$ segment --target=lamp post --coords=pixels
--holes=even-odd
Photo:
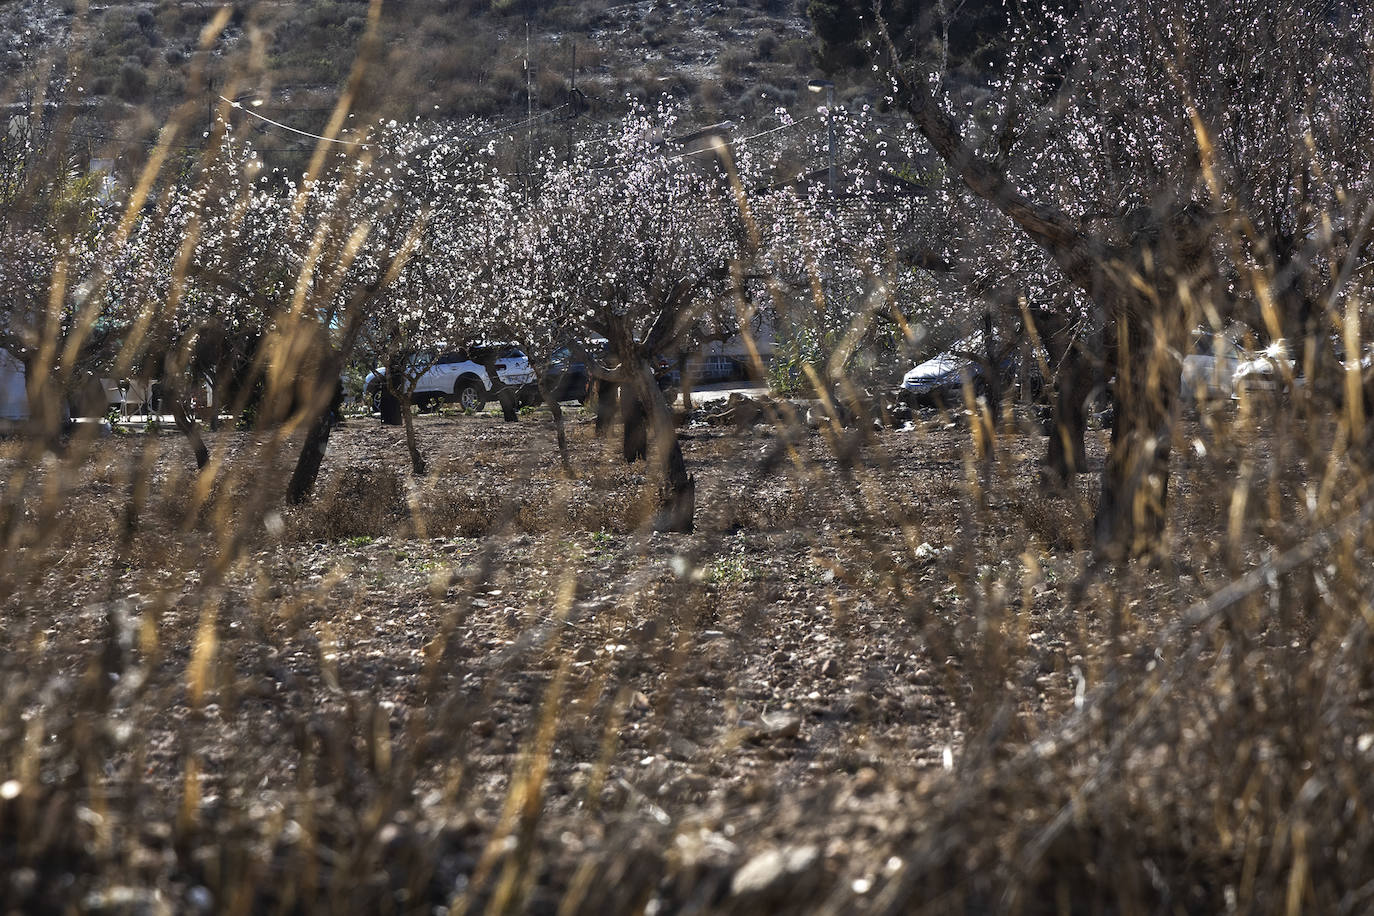
[[[836,166],[836,139],[834,113],[835,83],[829,80],[813,79],[808,81],[807,87],[810,92],[817,93],[827,91],[828,172],[828,196],[833,206],[835,196]]]

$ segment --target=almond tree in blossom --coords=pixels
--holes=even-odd
[[[1047,255],[1059,275],[1091,306],[1090,320],[1104,329],[1116,420],[1096,518],[1099,548],[1112,555],[1161,551],[1179,358],[1193,326],[1241,313],[1276,338],[1293,321],[1310,328],[1299,296],[1276,295],[1291,278],[1321,287],[1318,248],[1364,258],[1351,204],[1369,170],[1370,16],[1350,5],[1210,3],[1176,0],[1161,4],[1117,1],[1033,10],[1007,26],[1004,57],[982,87],[945,79],[938,59],[928,56],[931,33],[911,18],[890,31],[869,11],[868,34],[894,97],[934,151],[971,194],[989,203]],[[1350,291],[1338,274],[1333,294],[1338,301]]]

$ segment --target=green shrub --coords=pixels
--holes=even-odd
[[[752,58],[749,51],[739,48],[728,48],[719,55],[717,62],[719,71],[723,76],[732,77],[741,76],[747,72],[752,64]]]
[[[755,44],[755,52],[757,59],[766,61],[772,59],[780,44],[776,34],[771,31],[763,31],[757,36]]]
[[[148,76],[144,66],[140,63],[131,60],[125,62],[120,68],[114,83],[114,93],[126,101],[133,102],[142,101],[148,87]]]

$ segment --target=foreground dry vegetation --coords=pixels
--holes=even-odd
[[[74,443],[58,458],[21,439],[7,441],[0,679],[0,897],[13,910],[215,911],[848,912],[1366,911],[1371,906],[1369,559],[1364,488],[1330,460],[1329,424],[1297,415],[1263,423],[1229,413],[1179,425],[1172,498],[1174,548],[1167,563],[1106,565],[1090,561],[1087,477],[1079,501],[1032,485],[1044,442],[1007,416],[992,464],[979,459],[969,429],[933,418],[902,430],[685,427],[682,440],[701,504],[695,535],[651,533],[640,524],[645,466],[625,466],[579,417],[568,429],[576,474],[562,472],[547,422],[444,416],[418,418],[433,472],[410,478],[400,432],[357,417],[335,433],[318,499],[298,509],[276,504],[290,466],[275,468],[265,433],[211,433],[216,462],[198,476],[181,437],[140,431]],[[1091,432],[1089,462],[1100,468],[1107,433]]]
[[[254,11],[220,7],[192,37],[159,13],[101,13],[93,49],[80,30],[0,93],[12,113],[0,134],[0,405],[21,434],[0,441],[0,912],[817,913],[1374,913],[1370,418],[1374,411],[1368,175],[1374,167],[1374,19],[1361,3],[1151,1],[888,4],[886,20],[829,0],[809,1],[814,45],[765,40],[737,4],[636,4],[650,29],[625,80],[665,92],[607,107],[608,84],[530,72],[538,48],[486,62],[472,4],[406,5],[416,26],[463,39],[445,73],[380,2],[320,5],[313,27],[268,36]],[[677,414],[662,384],[692,377],[690,357],[737,337],[752,376],[798,398]],[[474,406],[477,386],[546,406],[516,425],[485,415],[414,415],[441,396]],[[140,106],[139,62],[165,28],[186,81]],[[607,430],[554,398],[578,364],[590,398],[620,401],[624,427]],[[402,424],[332,423],[346,386]],[[169,414],[177,431],[71,423],[106,412]],[[670,73],[689,33],[723,77]],[[133,104],[127,132],[90,124],[110,90]],[[813,52],[829,78],[773,88],[756,78],[802,66]],[[338,87],[272,108],[320,62]],[[598,26],[587,3],[548,11],[623,35],[630,12]],[[891,397],[902,390],[967,408],[938,416]],[[447,98],[525,117],[457,120]]]

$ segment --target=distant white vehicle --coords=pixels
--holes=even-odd
[[[536,380],[524,353],[511,345],[475,345],[466,349],[438,354],[425,354],[416,358],[414,365],[419,366],[430,363],[417,380],[411,401],[425,411],[443,401],[455,401],[466,410],[479,410],[493,394],[504,387],[518,391]],[[376,410],[386,372],[384,368],[378,368],[367,376],[364,382],[364,389]],[[488,367],[495,372],[496,378],[492,378]]]
[[[1271,396],[1281,393],[1289,383],[1300,384],[1301,380],[1294,377],[1294,365],[1285,340],[1280,339],[1273,342],[1260,351],[1239,362],[1233,374],[1233,398],[1260,396]]]
[[[1230,398],[1234,392],[1235,376],[1243,361],[1242,352],[1232,338],[1225,334],[1200,330],[1194,332],[1191,351],[1182,360],[1180,396],[1186,404]]]
[[[963,338],[946,351],[924,361],[905,373],[902,384],[905,399],[910,403],[958,404],[962,402],[964,383],[969,382],[975,396],[981,397],[990,387],[985,363],[973,357],[982,357],[986,350],[981,331]],[[1004,343],[994,336],[994,348],[1002,353],[997,368],[1001,384],[1005,386],[1011,384],[1016,372],[1015,352]]]
[[[1239,364],[1234,375],[1234,397],[1238,399],[1244,395],[1270,397],[1303,388],[1307,384],[1301,368],[1293,359],[1286,341],[1280,338]],[[1366,376],[1374,366],[1374,354],[1367,349],[1357,362],[1346,359],[1340,340],[1332,338],[1332,346],[1341,369],[1347,371],[1355,370]]]

